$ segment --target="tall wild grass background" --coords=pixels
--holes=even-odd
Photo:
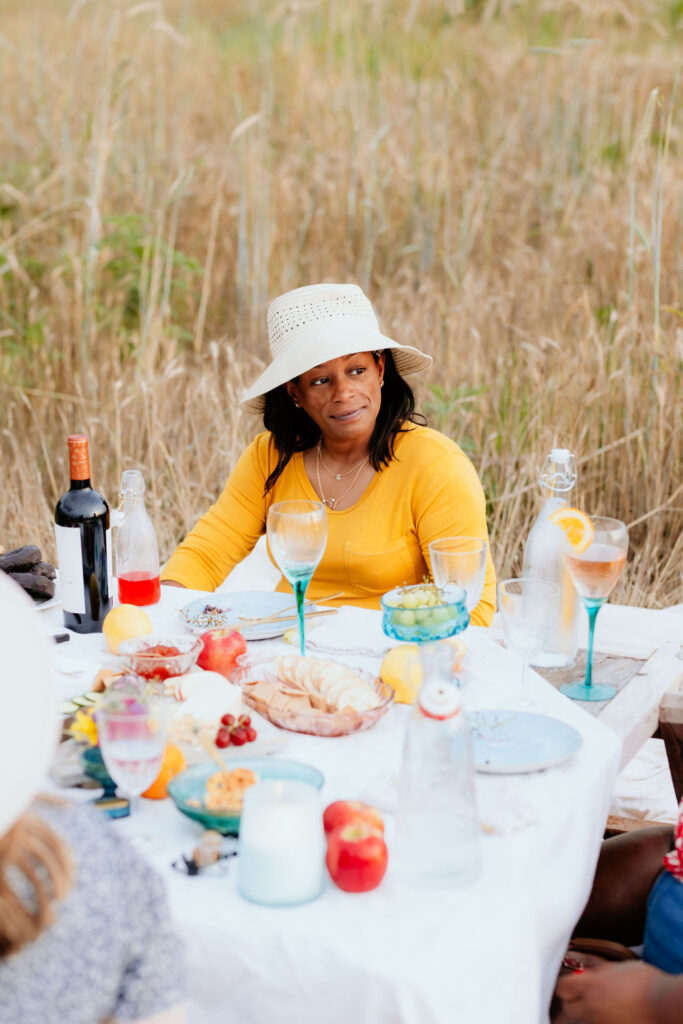
[[[518,570],[525,537],[538,507],[537,471],[551,445],[571,447],[579,459],[578,503],[588,511],[612,514],[630,523],[631,556],[615,599],[654,608],[682,600],[683,128],[679,67],[683,29],[682,0],[293,0],[281,4],[259,0],[4,0],[0,34],[0,421],[1,440],[0,543],[38,542],[53,557],[52,512],[68,481],[66,434],[84,430],[90,437],[94,485],[115,504],[122,468],[142,468],[163,557],[218,494],[240,450],[260,425],[237,410],[238,394],[267,360],[265,311],[268,300],[288,288],[324,280],[354,280],[370,293],[386,333],[431,352],[436,359],[418,394],[431,424],[455,438],[472,457],[487,491],[493,552],[500,575]]]

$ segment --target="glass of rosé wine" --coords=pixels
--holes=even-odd
[[[595,623],[599,610],[607,600],[621,574],[626,558],[628,547],[628,533],[624,523],[614,518],[590,517],[593,533],[590,545],[581,553],[571,550],[565,553],[567,567],[579,595],[588,614],[589,632],[585,680],[562,685],[561,692],[573,699],[587,701],[601,701],[611,699],[617,691],[611,686],[592,684],[593,646]]]

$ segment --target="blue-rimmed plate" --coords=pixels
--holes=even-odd
[[[209,593],[204,597],[196,599],[180,609],[180,616],[187,627],[194,633],[202,633],[211,628],[226,628],[239,629],[246,640],[268,639],[282,636],[286,630],[297,625],[295,599],[292,594],[269,591],[230,592],[221,595]],[[277,621],[252,625],[250,619],[269,617],[279,615]],[[307,602],[305,610],[315,610],[315,605]]]
[[[240,813],[219,812],[205,807],[206,785],[208,778],[220,771],[213,762],[193,766],[176,775],[168,784],[168,792],[179,811],[208,828],[218,831],[225,835],[237,835],[239,831]],[[256,776],[258,781],[269,779],[279,779],[301,781],[321,790],[325,777],[315,768],[304,763],[275,758],[244,757],[231,759],[227,767],[231,772],[239,768],[250,769]]]
[[[482,710],[468,714],[471,729],[474,765],[476,770],[483,773],[526,773],[542,770],[561,763],[575,754],[582,744],[581,734],[573,727],[559,720],[539,714],[511,710]]]

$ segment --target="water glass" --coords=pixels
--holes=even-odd
[[[471,613],[481,599],[485,578],[488,545],[486,540],[478,537],[447,537],[430,543],[429,548],[432,573],[435,584],[440,587],[455,585],[462,587],[466,593],[465,603],[467,611]]]
[[[502,620],[506,646],[522,661],[521,689],[525,689],[527,669],[531,661],[542,651],[556,616],[560,598],[560,587],[554,583],[530,577],[520,577],[502,581],[498,586],[499,608]]]
[[[304,614],[304,600],[307,587],[324,552],[327,538],[327,511],[321,502],[309,500],[277,502],[269,508],[267,520],[267,538],[273,557],[285,577],[292,586],[296,600],[298,613],[300,648],[301,655],[305,655]]]
[[[154,700],[148,703],[136,702],[128,708],[104,707],[97,711],[98,740],[106,767],[112,779],[129,797],[137,797],[153,783],[160,771],[165,745],[165,725],[160,704]]]

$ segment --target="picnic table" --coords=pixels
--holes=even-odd
[[[526,775],[477,775],[478,816],[487,830],[483,836],[483,870],[478,880],[464,887],[414,887],[398,880],[392,872],[391,848],[403,736],[411,708],[396,704],[372,729],[345,737],[321,738],[283,732],[282,756],[317,766],[326,776],[320,805],[342,798],[367,800],[384,812],[391,865],[380,888],[364,895],[346,895],[329,884],[318,901],[295,908],[266,908],[245,902],[237,893],[237,866],[232,859],[226,872],[189,878],[169,867],[181,852],[191,852],[201,828],[177,812],[171,801],[142,801],[130,817],[113,823],[159,871],[166,884],[175,923],[186,944],[190,982],[189,1019],[195,1024],[219,1024],[226,1020],[288,1022],[435,1024],[448,1021],[519,1024],[546,1023],[552,989],[570,933],[587,899],[616,774],[622,759],[622,739],[582,706],[568,700],[538,674],[531,672],[526,693],[519,693],[519,661],[495,642],[495,634],[472,626],[468,632],[464,697],[466,709],[519,707],[559,718],[579,730],[583,742],[577,754],[560,765]],[[383,651],[393,644],[381,631],[379,612],[345,607],[310,631],[311,652],[326,657],[343,650],[343,661],[377,672]],[[89,688],[88,673],[109,662],[101,635],[78,636],[54,649],[59,676],[65,698]],[[200,594],[162,587],[162,601],[147,610],[156,631],[180,630],[179,607]],[[42,614],[48,632],[61,628],[59,609]],[[282,640],[258,641],[258,650],[290,651]],[[72,670],[80,660],[83,678]]]

